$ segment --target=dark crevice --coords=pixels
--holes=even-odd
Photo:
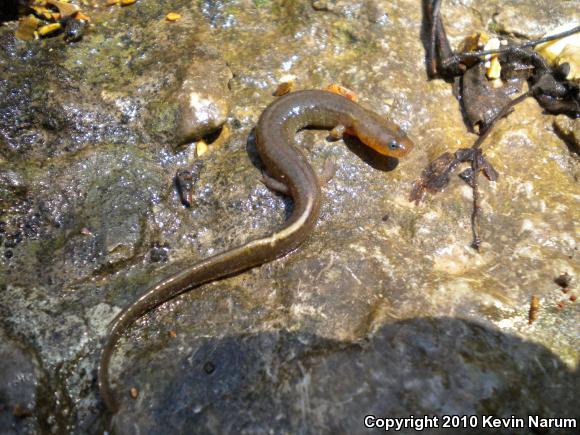
[[[27,6],[28,2],[27,0],[2,0],[2,7],[0,7],[0,24],[5,22],[17,20],[19,16],[23,14]]]
[[[574,138],[574,133],[570,131],[566,131],[559,126],[555,121],[553,124],[555,134],[563,141],[568,148],[570,152],[580,156],[580,147],[577,142]]]

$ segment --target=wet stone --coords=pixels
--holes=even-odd
[[[114,269],[131,260],[139,253],[147,237],[147,220],[159,183],[162,179],[155,180],[141,165],[148,165],[138,154],[114,150],[97,154],[86,168],[75,176],[78,184],[74,195],[82,199],[81,206],[69,205],[65,230],[68,234],[62,248],[62,256],[57,260],[57,264],[62,261],[63,273],[69,273],[73,276],[81,277],[109,268]],[[59,201],[53,203],[49,201],[47,213],[53,214],[58,213]],[[95,177],[92,168],[98,168],[108,174],[105,176]],[[58,237],[51,244],[58,244]],[[74,163],[78,166],[82,161]]]
[[[14,202],[16,198],[22,197],[26,192],[26,187],[25,182],[21,174],[16,171],[6,167],[3,167],[0,163],[0,205],[5,207]]]
[[[479,412],[501,416],[522,415],[531,410],[540,415],[555,416],[560,412],[571,413],[572,405],[561,409],[539,398],[550,393],[574,402],[571,388],[561,393],[556,385],[564,380],[577,381],[577,375],[535,344],[499,334],[476,323],[443,317],[406,320],[383,325],[364,344],[344,343],[301,332],[284,331],[252,334],[218,339],[198,338],[190,343],[190,350],[180,357],[169,360],[154,359],[148,373],[170,368],[162,378],[158,378],[152,407],[145,410],[132,403],[114,421],[114,429],[121,433],[154,431],[159,427],[169,428],[177,434],[196,426],[199,434],[210,430],[217,433],[242,433],[250,427],[252,433],[362,433],[361,423],[366,415],[408,417],[406,401],[417,401],[414,414],[448,415]],[[163,403],[191,403],[191,413],[178,409],[164,410]],[[482,366],[481,360],[503,361],[501,366]],[[456,429],[440,429],[436,432],[445,435],[458,433]],[[503,397],[507,402],[499,406],[493,397]],[[510,433],[481,430],[477,433]],[[520,365],[531,368],[522,372]],[[442,396],[448,397],[444,402],[438,400]],[[242,391],[252,398],[247,400]]]
[[[496,32],[532,39],[540,38],[546,33],[554,28],[567,23],[574,23],[577,19],[577,7],[571,2],[554,2],[547,0],[542,0],[535,3],[533,8],[529,9],[526,14],[522,14],[522,8],[526,8],[526,0],[516,0],[509,2],[500,2],[496,11],[493,17],[493,27]]]
[[[225,121],[230,109],[230,100],[228,88],[228,82],[232,77],[232,73],[223,60],[216,58],[210,58],[196,57],[185,73],[180,88],[173,97],[177,101],[178,109],[177,122],[174,141],[174,145],[181,145],[203,137],[217,130]]]

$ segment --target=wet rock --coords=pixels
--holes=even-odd
[[[175,135],[173,143],[178,146],[203,137],[217,130],[225,121],[230,109],[230,98],[228,88],[228,82],[232,77],[232,73],[223,60],[217,58],[208,58],[196,57],[184,74],[181,86],[174,96],[178,109]]]
[[[42,147],[45,139],[41,133],[34,128],[34,118],[31,110],[29,107],[32,98],[32,91],[30,83],[27,79],[21,77],[10,80],[4,76],[0,81],[0,155],[9,158],[19,157],[26,154],[35,149]]]
[[[519,36],[523,36],[530,39],[538,38],[542,36],[541,34],[543,27],[536,21],[530,21],[523,18],[519,8],[507,4],[502,6],[501,11],[494,16],[494,24],[498,32]]]
[[[311,3],[312,7],[315,11],[328,12],[341,16],[347,19],[367,19],[372,23],[377,24],[384,24],[388,18],[386,13],[382,7],[374,0],[368,0],[360,2],[353,2],[342,0],[312,0]]]
[[[235,22],[235,16],[228,8],[228,2],[223,0],[203,0],[199,2],[200,10],[204,18],[214,27],[218,27],[227,28],[232,26]]]
[[[147,239],[148,230],[147,223],[152,204],[164,182],[156,171],[150,172],[147,168],[150,163],[148,157],[135,151],[110,148],[103,148],[100,152],[92,153],[88,159],[74,158],[69,161],[69,165],[77,169],[76,173],[70,174],[67,167],[56,168],[47,175],[63,183],[71,183],[74,189],[66,192],[64,198],[59,191],[48,193],[44,199],[44,214],[49,220],[62,222],[62,228],[66,233],[64,240],[57,233],[45,246],[46,251],[55,246],[59,255],[48,262],[61,269],[60,275],[81,278],[105,270],[115,270],[133,259],[137,254],[144,254],[141,250],[142,245]]]
[[[529,14],[522,14],[522,7],[525,7],[525,1],[521,0],[507,3],[505,2],[498,4],[498,9],[493,17],[493,26],[495,31],[529,39],[536,39],[542,37],[547,31],[557,27],[562,24],[577,22],[578,15],[577,10],[574,6],[568,2],[543,2],[541,7],[535,7],[528,11]]]
[[[81,100],[68,86],[68,80],[56,81],[50,84],[32,84],[26,76],[22,78],[13,77],[0,81],[0,118],[3,122],[0,126],[0,154],[13,159],[42,158],[79,151],[89,144],[108,143],[134,143],[138,134],[122,122],[121,114],[112,107],[106,104],[87,87],[84,96]],[[27,74],[26,68],[19,64],[21,74]]]
[[[14,198],[22,197],[26,192],[26,186],[22,175],[12,169],[3,167],[0,164],[0,206],[7,207],[16,200]]]
[[[113,173],[110,179],[105,179],[103,184],[96,189],[88,192],[87,198],[83,212],[86,217],[86,225],[96,233],[95,244],[100,247],[96,251],[88,255],[92,257],[102,254],[108,265],[132,258],[140,247],[140,242],[144,236],[144,217],[148,207],[147,198],[139,197],[141,192],[125,180],[121,173]]]
[[[346,343],[299,332],[257,333],[218,339],[194,338],[180,358],[169,358],[178,344],[168,340],[160,346],[165,358],[156,358],[146,367],[138,367],[139,372],[147,372],[146,383],[140,384],[140,400],[150,403],[151,407],[142,407],[135,401],[128,401],[124,410],[114,418],[114,429],[120,433],[150,433],[169,428],[173,432],[216,433],[261,433],[278,432],[305,433],[362,433],[361,426],[366,415],[381,417],[408,417],[407,408],[413,405],[415,416],[434,415],[472,415],[480,413],[504,417],[535,415],[549,416],[574,415],[574,382],[578,382],[578,375],[540,346],[486,328],[476,323],[450,318],[420,318],[390,323],[381,327],[365,343]],[[570,402],[562,408],[542,399],[545,394]],[[486,430],[480,426],[479,433],[510,434],[510,430]],[[502,361],[501,366],[484,367],[482,360]],[[436,433],[453,434],[458,430],[440,428]],[[183,407],[163,407],[168,403],[181,403]],[[562,390],[554,385],[563,382],[569,385]],[[128,369],[130,379],[137,370]]]

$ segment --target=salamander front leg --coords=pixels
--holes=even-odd
[[[341,124],[339,124],[333,128],[329,133],[329,137],[333,140],[338,140],[342,138],[346,131],[346,127]]]

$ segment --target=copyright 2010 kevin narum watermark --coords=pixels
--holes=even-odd
[[[430,434],[432,429],[492,429],[496,428],[513,429],[547,429],[554,428],[577,429],[578,423],[576,418],[547,418],[536,415],[533,415],[522,418],[514,416],[504,418],[496,417],[492,415],[463,415],[415,416],[390,418],[371,415],[364,416],[364,427],[370,429],[377,429],[389,432],[396,432],[406,429],[406,430],[413,429],[418,432],[427,430]]]

